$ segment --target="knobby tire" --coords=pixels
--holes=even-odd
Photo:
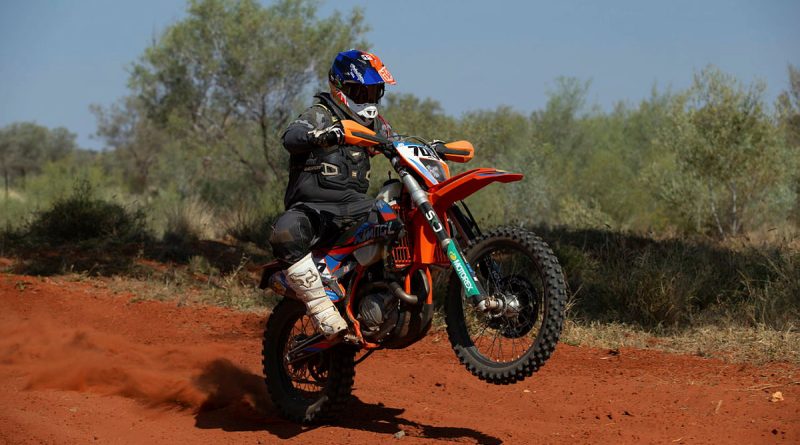
[[[267,322],[263,342],[262,361],[267,390],[274,406],[283,416],[294,422],[304,424],[316,423],[333,419],[343,410],[351,395],[355,373],[355,350],[347,345],[338,345],[322,353],[318,358],[327,369],[327,378],[321,384],[322,388],[314,395],[306,396],[292,384],[292,378],[284,362],[285,351],[293,328],[297,321],[305,317],[306,308],[302,303],[285,297],[274,309]]]
[[[562,271],[557,259],[547,244],[532,232],[517,227],[502,227],[493,230],[470,241],[464,252],[468,261],[477,271],[476,261],[495,249],[510,248],[525,254],[534,266],[530,276],[541,284],[542,291],[538,297],[537,310],[541,315],[536,336],[530,347],[515,360],[506,362],[496,361],[482,354],[471,338],[464,312],[465,305],[472,305],[464,299],[462,286],[455,274],[451,274],[446,297],[446,320],[448,336],[454,351],[461,363],[474,375],[483,380],[493,384],[508,384],[515,383],[529,377],[543,365],[554,351],[562,329],[566,299],[566,287]],[[543,310],[539,312],[538,305],[542,305]]]

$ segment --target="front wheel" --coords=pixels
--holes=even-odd
[[[290,363],[287,357],[288,352],[295,346],[314,335],[314,329],[303,304],[297,301],[285,298],[274,309],[268,320],[263,341],[263,367],[268,391],[274,405],[287,419],[300,423],[311,423],[329,419],[341,411],[351,395],[355,372],[354,356],[356,351],[347,345],[338,345],[297,362]]]
[[[465,297],[461,284],[455,274],[451,274],[446,299],[446,319],[448,336],[457,356],[470,372],[481,379],[494,384],[516,383],[530,376],[540,368],[554,351],[562,328],[566,298],[566,287],[561,268],[557,259],[547,244],[531,232],[515,227],[501,227],[471,241],[465,252],[466,259],[474,269],[486,292],[503,303],[503,310],[494,314],[485,314],[476,309]]]

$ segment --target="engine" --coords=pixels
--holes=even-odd
[[[399,314],[397,298],[392,295],[387,288],[375,288],[373,292],[369,293],[362,298],[359,307],[359,313],[358,318],[361,325],[361,330],[364,337],[374,342],[382,340],[396,326]]]

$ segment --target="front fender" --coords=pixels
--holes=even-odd
[[[432,205],[437,212],[441,214],[455,202],[462,200],[479,190],[494,182],[501,182],[506,183],[518,181],[522,179],[525,175],[519,173],[515,173],[489,168],[478,168],[462,173],[447,180],[439,183],[429,188],[429,198]]]
[[[514,182],[522,179],[523,175],[490,168],[480,168],[465,172],[433,186],[428,189],[428,198],[443,225],[442,229],[450,233],[450,225],[445,223],[447,219],[446,212],[454,202],[461,200],[490,184],[494,182]],[[437,263],[436,253],[441,250],[437,237],[427,220],[420,210],[416,207],[409,215],[410,224],[407,228],[409,235],[413,240],[414,250],[413,254],[414,262],[418,264],[449,264],[447,259]]]

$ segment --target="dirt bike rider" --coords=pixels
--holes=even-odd
[[[388,138],[395,136],[390,126],[378,113],[378,104],[384,92],[384,84],[395,84],[394,78],[376,55],[357,50],[348,50],[337,55],[329,72],[330,93],[322,92],[314,96],[317,101],[288,126],[282,137],[284,146],[290,154],[290,175],[284,199],[286,211],[275,221],[269,241],[275,257],[288,266],[285,272],[286,284],[306,306],[316,330],[329,338],[335,337],[347,329],[347,323],[330,300],[343,297],[344,290],[339,284],[329,285],[324,283],[310,252],[313,246],[333,241],[344,231],[367,216],[375,200],[365,194],[369,186],[370,154],[367,148],[344,145],[344,134],[338,122],[346,119],[353,120]]]

